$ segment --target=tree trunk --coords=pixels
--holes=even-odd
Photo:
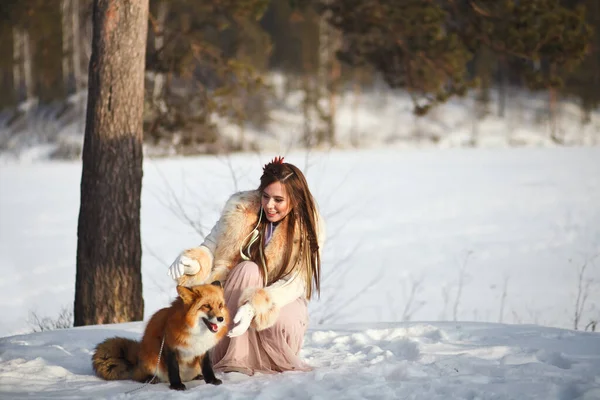
[[[81,41],[80,31],[81,33],[80,24],[80,7],[79,0],[71,0],[71,17],[72,39],[72,55],[73,77],[73,84],[75,93],[77,94],[82,86],[81,71]]]
[[[355,147],[359,147],[360,141],[359,118],[359,108],[361,104],[361,95],[362,91],[361,89],[362,79],[361,81],[362,70],[359,68],[355,68],[353,72],[354,77],[353,80],[353,97],[351,109],[352,109],[351,118],[351,128],[350,141],[351,145]]]
[[[336,56],[336,52],[341,46],[341,36],[339,32],[332,28],[331,31],[333,37],[329,55],[330,59],[331,69],[329,77],[330,86],[329,95],[329,101],[330,123],[328,131],[328,140],[330,145],[332,146],[336,145],[336,127],[335,122],[337,111],[337,101],[338,87],[341,75],[341,65]]]
[[[340,47],[340,34],[327,21],[332,11],[327,11],[319,17],[319,46],[317,80],[317,98],[315,104],[319,117],[319,125],[316,131],[319,133],[318,144],[326,141],[331,145],[335,145],[335,131],[336,97],[337,85],[341,71],[341,67],[335,55],[336,50]]]
[[[304,97],[302,102],[303,124],[303,143],[307,148],[311,148],[314,144],[313,135],[313,123],[312,118],[311,107],[313,100],[311,79],[309,75],[305,72],[302,77],[302,89],[304,93]]]
[[[553,142],[557,144],[563,144],[561,139],[558,135],[557,111],[558,95],[557,89],[553,88],[549,88],[548,104],[549,114],[549,122],[550,136]]]
[[[22,101],[24,97],[23,93],[21,68],[22,64],[22,35],[20,29],[15,27],[13,30],[13,87],[15,91],[15,98],[17,105]]]
[[[72,10],[71,5],[73,0],[61,0],[61,21],[62,43],[62,68],[63,84],[64,90],[67,96],[73,92],[72,77],[72,44],[75,38],[73,30],[71,28],[72,19],[70,14]]]
[[[332,129],[334,129],[332,116],[329,109],[330,103],[321,102],[321,99],[329,99],[328,77],[329,73],[330,39],[330,28],[326,19],[330,11],[326,11],[325,14],[320,16],[318,28],[319,32],[319,44],[315,102],[314,103],[317,113],[318,118],[317,123],[317,145],[323,144],[326,138],[333,136]]]
[[[32,65],[32,55],[30,39],[28,31],[23,29],[13,28],[13,75],[14,87],[16,91],[16,95],[17,103],[25,102],[34,98],[34,91]]]
[[[92,51],[89,69],[88,100],[83,152],[80,211],[79,215],[74,320],[75,326],[143,320],[143,305],[141,267],[140,204],[142,177],[142,119],[144,88],[144,73],[149,0],[94,0]]]
[[[72,58],[74,91],[76,96],[77,127],[77,132],[83,132],[84,128],[85,109],[84,98],[79,92],[85,88],[85,84],[82,69],[82,56],[83,52],[82,47],[82,37],[84,37],[80,17],[81,13],[80,0],[71,0],[72,10],[71,16],[72,32]]]
[[[157,31],[154,36],[154,50],[157,51],[163,52],[166,25],[166,21],[169,11],[169,4],[164,0],[158,4],[158,8],[156,20],[157,26]],[[152,97],[155,106],[158,106],[161,111],[165,111],[165,107],[162,103],[164,102],[164,89],[166,78],[166,74],[162,72],[156,72],[154,75],[154,81]]]
[[[32,56],[31,43],[30,36],[28,31],[23,31],[23,59],[24,83],[25,97],[26,101],[33,99],[34,95],[33,67]]]
[[[508,86],[508,69],[505,62],[504,58],[501,56],[499,60],[498,67],[499,80],[498,85],[498,115],[500,118],[504,118],[506,114],[506,106]]]
[[[69,47],[71,30],[70,31],[68,21],[69,0],[61,0],[61,23],[62,45],[62,70],[63,86],[66,94],[68,95],[70,91],[69,85],[70,69],[69,63],[70,59],[69,55],[70,51]]]

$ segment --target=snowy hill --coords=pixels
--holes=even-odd
[[[187,383],[188,392],[171,391],[166,384],[143,385],[131,381],[107,382],[95,377],[91,365],[90,357],[96,344],[108,336],[119,335],[140,339],[144,323],[135,323],[79,328],[0,338],[0,398],[88,399],[103,398],[160,399],[179,398],[258,399],[483,399],[499,399],[590,400],[600,398],[600,335],[538,326],[476,323],[434,323],[349,324],[309,329],[302,355],[315,369],[308,373],[290,372],[274,376],[258,375],[251,378],[238,373],[219,374],[224,382],[221,386],[206,385],[203,381]]]

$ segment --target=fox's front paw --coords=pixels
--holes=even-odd
[[[178,383],[174,384],[170,384],[169,388],[175,390],[182,391],[186,390],[186,386],[182,383]]]
[[[213,380],[207,381],[206,382],[207,384],[220,385],[222,384],[222,380],[219,379],[215,377]]]

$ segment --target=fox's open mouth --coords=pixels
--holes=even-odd
[[[218,330],[218,325],[216,324],[211,323],[208,319],[204,318],[202,318],[203,321],[210,331],[215,332],[219,331]]]

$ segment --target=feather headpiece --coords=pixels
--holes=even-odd
[[[289,169],[282,169],[286,163],[284,163],[284,157],[277,156],[273,160],[263,166],[263,173],[269,174],[275,177],[281,181],[285,181],[291,176],[293,175],[293,171],[288,173]],[[285,172],[283,171],[288,172],[285,176],[281,175]]]
[[[282,157],[276,156],[273,160],[263,166],[263,171],[267,170],[265,169],[271,165],[280,165],[284,164],[284,157]]]

